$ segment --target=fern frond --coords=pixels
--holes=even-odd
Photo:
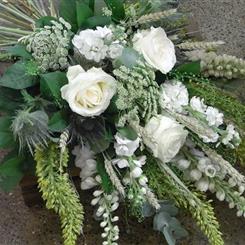
[[[68,151],[66,150],[62,153],[62,157],[60,157],[60,150],[58,146],[54,144],[49,144],[46,149],[36,148],[35,154],[36,168],[36,172],[38,179],[38,185],[42,194],[43,199],[46,201],[46,206],[48,209],[52,209],[59,214],[61,222],[62,232],[64,241],[64,245],[75,245],[77,237],[81,233],[83,221],[83,208],[80,203],[79,198],[75,190],[70,181],[67,173],[63,173],[63,168],[67,167],[68,159]]]

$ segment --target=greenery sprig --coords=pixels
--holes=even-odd
[[[68,152],[66,149],[63,153],[61,157],[60,150],[57,145],[53,144],[49,144],[47,148],[36,148],[35,154],[36,168],[36,172],[38,179],[38,185],[42,194],[43,199],[46,201],[46,206],[48,209],[52,209],[59,214],[61,222],[62,232],[64,241],[64,245],[75,245],[78,235],[82,232],[83,216],[83,208],[81,204],[78,196],[74,188],[70,182],[68,174],[64,172],[64,168],[67,167],[68,161]]]

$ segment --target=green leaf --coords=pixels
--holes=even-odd
[[[138,137],[137,133],[134,130],[134,129],[129,126],[128,126],[121,128],[117,128],[117,130],[120,134],[122,136],[130,140],[136,140]]]
[[[76,4],[77,18],[77,24],[79,29],[85,21],[90,17],[93,16],[93,12],[90,8],[89,5],[85,4],[86,3],[81,3],[77,2]]]
[[[16,109],[19,107],[22,102],[22,97],[20,96],[20,92],[16,90],[5,88],[0,86],[0,111],[3,112],[7,112],[10,114],[14,114]]]
[[[66,21],[70,23],[72,27],[72,31],[75,32],[77,31],[78,27],[77,23],[76,0],[61,0],[60,3],[59,12],[61,17],[63,17]]]
[[[111,22],[111,18],[106,16],[94,16],[89,18],[85,21],[84,22],[82,26],[84,28],[91,28],[91,29],[96,27],[97,26],[102,26],[109,25]]]
[[[0,81],[0,85],[4,87],[15,89],[22,89],[27,88],[33,86],[37,83],[37,80],[35,76],[31,76],[27,74],[26,69],[26,63],[22,61],[18,61],[7,69],[3,76],[1,77]]]
[[[40,84],[41,93],[43,96],[44,97],[55,101],[56,104],[60,106],[64,103],[64,101],[61,97],[61,90],[60,92],[61,87],[68,83],[67,76],[66,78],[66,73],[58,71],[54,72],[53,72],[41,75],[41,79]]]
[[[44,16],[42,17],[37,20],[36,20],[35,24],[36,28],[43,28],[44,26],[48,26],[52,25],[51,21],[56,20],[57,20],[57,19],[51,16]]]
[[[113,185],[105,169],[104,162],[104,157],[101,155],[97,155],[97,163],[96,168],[97,166],[97,171],[99,174],[101,178],[101,182],[102,182],[101,184],[104,191],[108,194],[110,194],[111,193],[113,189]]]
[[[0,117],[0,131],[3,132],[10,132],[10,127],[12,123],[11,118],[6,116],[2,116],[4,117]]]
[[[23,158],[19,156],[17,156],[8,160],[1,164],[0,165],[0,188],[4,191],[8,192],[12,190],[19,182],[22,178],[23,177],[23,173],[21,169],[21,165],[23,160]]]
[[[14,144],[14,140],[12,132],[0,132],[0,148],[4,149],[11,148],[13,147],[15,143]]]
[[[32,57],[31,53],[30,53],[26,50],[25,46],[20,44],[16,44],[16,45],[7,49],[7,52],[11,54],[13,56],[17,57],[21,57],[25,59],[31,59]]]
[[[199,61],[197,62],[193,62],[185,64],[183,64],[174,69],[174,71],[176,71],[182,73],[191,73],[196,75],[200,74],[201,70],[200,63]]]
[[[115,21],[119,21],[124,19],[125,17],[125,11],[124,7],[123,2],[122,0],[105,0],[105,2],[110,10],[112,11],[112,19]]]
[[[54,114],[51,118],[49,122],[49,129],[54,132],[60,132],[64,131],[64,130],[69,124],[67,120],[66,115],[61,111],[59,111],[55,113]]]

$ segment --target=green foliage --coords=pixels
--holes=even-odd
[[[101,178],[101,185],[105,193],[110,194],[112,193],[113,189],[113,185],[108,174],[107,174],[104,163],[104,157],[101,155],[97,155],[97,166],[96,164],[97,171]]]
[[[198,225],[201,229],[207,236],[209,238],[210,244],[215,245],[223,245],[224,243],[221,236],[221,232],[219,230],[219,225],[217,221],[212,207],[209,201],[206,201],[204,196],[193,189],[184,189],[167,173],[162,171],[157,165],[155,161],[151,161],[146,165],[144,170],[147,177],[149,181],[149,185],[155,192],[158,196],[159,199],[168,199],[173,200],[178,207],[183,207],[189,210],[191,214],[196,221]]]
[[[19,91],[3,87],[0,86],[0,111],[2,112],[6,112],[9,114],[13,114],[18,107],[19,107],[22,102],[22,100],[21,95]]]
[[[50,130],[54,132],[63,132],[68,125],[68,121],[66,115],[61,111],[57,111],[59,112],[54,113],[50,119],[48,125]]]
[[[194,74],[196,75],[200,74],[201,70],[200,62],[190,62],[192,63],[183,64],[175,68],[173,72],[188,73]]]
[[[6,116],[4,117],[0,117],[0,148],[4,149],[11,148],[14,146],[14,140],[13,135],[10,129],[11,122],[11,118]]]
[[[163,202],[165,203],[161,203],[161,207],[159,211],[158,209],[157,212],[155,216],[154,215],[153,226],[154,230],[161,232],[162,232],[165,237],[166,240],[169,245],[175,245],[177,240],[187,236],[188,232],[182,227],[180,223],[175,217],[176,216],[178,211],[175,206],[171,205],[171,203],[167,202]]]
[[[11,53],[11,56],[24,58],[25,59],[31,59],[32,57],[30,53],[26,50],[25,46],[20,44],[16,44],[16,45],[7,49],[7,51],[10,55]]]
[[[51,16],[44,16],[42,17],[37,20],[36,19],[35,26],[37,28],[43,28],[44,26],[48,26],[52,25],[52,21],[57,21],[57,19]]]
[[[24,174],[22,170],[23,157],[19,156],[15,156],[5,160],[0,165],[0,187],[3,191],[10,192],[19,182],[22,178]]]
[[[64,241],[64,245],[75,245],[77,237],[81,232],[83,220],[83,208],[80,203],[79,198],[74,187],[70,181],[67,173],[64,173],[64,168],[66,168],[68,163],[68,152],[67,150],[61,155],[60,151],[57,146],[53,144],[49,144],[49,145],[46,149],[37,148],[35,154],[36,168],[36,172],[38,179],[38,185],[42,194],[43,199],[46,201],[46,206],[48,209],[52,209],[59,214],[61,222],[62,232]]]
[[[104,0],[108,7],[112,12],[112,19],[115,21],[119,21],[124,19],[125,17],[125,11],[124,7],[123,2],[122,0]]]
[[[40,87],[41,93],[43,97],[51,100],[55,102],[57,105],[61,107],[64,102],[64,101],[61,97],[61,93],[60,91],[61,87],[68,83],[67,76],[66,78],[66,73],[59,71],[55,71],[57,72],[53,72],[41,75]]]
[[[134,129],[133,128],[129,126],[126,126],[122,128],[117,128],[117,130],[120,134],[122,136],[130,140],[136,140],[138,136]]]
[[[88,18],[93,16],[94,6],[94,0],[68,0],[70,1],[65,0],[61,0],[60,3],[60,16],[62,17],[68,22],[72,25],[72,31],[76,33],[81,26],[85,23]]]
[[[37,80],[35,76],[28,75],[27,73],[26,66],[26,62],[22,61],[18,61],[7,69],[3,76],[1,77],[0,82],[0,86],[1,86],[14,89],[22,89],[27,88],[33,86],[37,83]]]
[[[94,28],[98,26],[102,26],[109,25],[111,22],[111,18],[106,16],[93,16],[85,20],[82,26],[84,28],[90,28],[90,29]]]
[[[91,8],[90,9],[89,5],[81,2],[80,4],[80,2],[76,2],[76,6],[77,20],[77,24],[79,29],[85,21],[90,17],[93,16],[93,12]]]

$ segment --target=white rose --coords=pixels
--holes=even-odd
[[[86,72],[85,72],[81,66],[77,65],[76,66],[72,66],[68,68],[67,76],[69,83],[61,88],[61,92],[62,98],[66,100],[69,104],[71,110],[82,116],[87,117],[97,116],[104,112],[110,104],[110,100],[116,92],[116,81],[113,77],[106,73],[100,68],[92,68]]]
[[[117,133],[115,136],[116,142],[114,143],[114,147],[117,155],[120,156],[128,156],[128,157],[133,155],[137,148],[139,147],[140,140],[138,137],[137,139],[133,141],[126,138]]]
[[[165,74],[172,70],[176,62],[176,58],[174,45],[170,39],[167,36],[164,30],[160,27],[156,28],[152,27],[150,30],[145,30],[141,31],[134,36],[133,41],[134,48],[143,55],[148,64],[155,68],[159,70],[164,74]]]
[[[185,142],[188,132],[184,130],[183,126],[174,120],[166,116],[158,115],[158,116],[151,118],[147,124],[144,129],[144,133],[143,138],[145,145],[149,147],[152,151],[154,156],[162,161],[163,163],[168,162],[175,157],[178,152]]]

